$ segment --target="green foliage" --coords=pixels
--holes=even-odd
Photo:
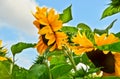
[[[47,66],[44,64],[34,64],[30,69],[28,73],[30,73],[26,76],[29,77],[26,79],[49,79],[49,75]]]
[[[107,76],[105,77],[100,78],[102,79],[120,79],[120,77],[112,76]]]
[[[78,29],[76,27],[72,26],[63,26],[61,30],[66,33],[77,33]]]
[[[19,42],[19,43],[12,45],[11,48],[12,54],[14,55],[23,51],[24,49],[33,47],[37,44],[27,43]]]
[[[90,27],[87,25],[83,23],[79,23],[77,26],[78,29],[83,32],[87,32],[90,31],[91,32],[92,31]]]
[[[12,72],[12,79],[27,79],[28,72],[29,71],[16,65],[14,65]]]
[[[8,60],[2,61],[2,57],[0,63],[0,79],[119,79],[119,77],[112,76],[104,77],[99,77],[93,76],[93,73],[100,71],[101,67],[97,68],[95,66],[92,62],[88,57],[86,53],[90,53],[88,52],[87,52],[81,55],[75,55],[72,49],[72,46],[70,48],[66,46],[63,45],[63,49],[61,50],[55,49],[57,50],[51,51],[49,51],[49,47],[46,49],[43,55],[38,56],[33,64],[30,69],[28,69],[22,68],[15,64],[15,59],[14,61],[15,55],[21,53],[24,49],[31,48],[32,48],[37,44],[18,42],[20,43],[15,44],[11,46],[11,50],[13,55],[13,60],[9,60],[11,59],[9,57]],[[113,20],[111,24],[106,27],[108,28],[102,29],[94,29],[94,32],[92,30],[89,26],[84,23],[80,23],[76,26],[78,27],[70,26],[63,26],[60,31],[61,31],[67,34],[68,38],[68,41],[67,41],[70,45],[75,45],[72,41],[73,36],[75,36],[78,32],[79,31],[82,35],[84,32],[88,39],[90,39],[93,43],[94,45],[94,33],[100,34],[99,35],[106,33],[109,34],[109,31],[117,20],[116,18],[115,20]],[[112,2],[109,7],[105,9],[102,15],[101,19],[112,15],[120,12],[120,0],[111,0]],[[118,42],[96,47],[100,50],[111,51],[116,52],[120,52],[120,41]],[[62,20],[63,23],[66,23],[72,20],[72,14],[71,9],[72,5],[70,5],[70,6],[63,10],[63,12],[60,16],[59,20]],[[86,68],[85,69],[82,65],[79,69],[76,68],[79,63],[80,63],[84,64]],[[3,53],[1,50],[0,52],[0,56],[6,56],[6,53]],[[120,38],[120,32],[117,33],[113,35]],[[0,47],[0,51],[2,48],[4,47]],[[58,38],[57,40],[59,40]]]
[[[66,59],[64,55],[58,55],[60,56],[55,56],[51,57],[50,63],[52,65],[50,66],[60,64],[65,64],[66,63]]]
[[[120,52],[120,42],[116,42],[116,43],[109,44],[101,46],[98,46],[98,49],[107,51]]]
[[[54,79],[56,79],[67,74],[68,73],[69,73],[72,68],[72,66],[68,64],[61,64],[54,66],[51,70],[51,71],[53,78]]]
[[[120,32],[117,33],[113,35],[117,36],[116,37],[120,38]]]
[[[120,6],[120,0],[111,0],[112,2],[110,4],[115,7]]]
[[[105,33],[108,34],[109,30],[113,27],[114,23],[118,20],[116,19],[114,20],[113,20],[111,24],[108,26],[107,27],[107,28],[103,30],[99,29],[94,29],[94,33],[100,34],[101,35]]]
[[[110,6],[105,9],[102,15],[101,19],[105,18],[109,16],[111,16],[120,12],[120,6],[115,7],[110,5]]]
[[[70,21],[71,19],[72,21],[72,19],[71,6],[72,6],[71,4],[68,8],[64,9],[62,14],[60,14],[60,18],[58,19],[62,20],[63,23],[66,23]]]
[[[85,52],[83,55],[82,53],[81,59],[80,57],[81,62],[91,67],[95,67],[91,61],[90,63],[90,60],[86,54]]]
[[[0,79],[11,79],[10,70],[10,62],[8,61],[3,61],[1,62],[0,60]]]

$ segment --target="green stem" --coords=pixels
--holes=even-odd
[[[15,60],[15,56],[13,54],[13,61],[10,66],[10,74],[12,78],[12,76],[13,71]]]
[[[75,72],[77,71],[75,62],[74,61],[72,54],[68,51],[66,52],[72,65]]]
[[[50,68],[48,64],[48,60],[46,60],[45,63],[46,67],[47,65],[49,75],[49,79],[52,79],[52,74],[51,76]]]

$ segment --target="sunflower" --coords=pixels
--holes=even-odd
[[[3,49],[2,44],[2,40],[0,40],[0,61],[8,60],[7,59],[5,56],[5,55],[7,51],[7,49]]]
[[[62,49],[62,44],[65,42],[63,42],[67,37],[65,33],[60,31],[60,30],[62,27],[62,22],[63,21],[59,20],[59,14],[55,13],[55,10],[53,9],[49,9],[45,7],[41,8],[40,7],[36,7],[36,11],[37,10],[35,14],[33,14],[36,19],[33,23],[34,23],[34,24],[38,29],[38,34],[40,35],[39,40],[39,41],[36,46],[37,49],[40,54],[43,54],[48,47],[50,46],[50,51],[52,51],[57,48],[58,49]]]
[[[73,42],[78,45],[74,46],[73,52],[74,50],[75,54],[80,55],[82,53],[86,52],[87,55],[90,60],[94,63],[96,67],[104,67],[100,69],[103,71],[104,71],[105,75],[108,74],[106,75],[111,75],[120,76],[120,54],[116,52],[117,53],[110,51],[103,51],[96,48],[96,46],[101,46],[107,44],[111,44],[119,41],[119,38],[114,36],[112,33],[108,35],[106,34],[102,34],[101,36],[97,34],[94,35],[95,43],[94,45],[89,39],[88,39],[84,33],[83,34],[82,36],[79,32],[76,37],[73,38]]]

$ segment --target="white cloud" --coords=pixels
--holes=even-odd
[[[5,26],[15,28],[13,29],[21,30],[19,31],[32,35],[30,34],[34,35],[36,34],[36,30],[38,30],[34,27],[33,23],[34,17],[32,15],[31,11],[34,11],[36,6],[35,0],[0,0],[0,27],[4,26],[5,28]]]

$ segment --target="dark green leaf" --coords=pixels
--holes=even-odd
[[[103,33],[107,33],[107,30],[96,29],[95,27],[94,32],[95,33],[96,33],[100,35],[105,34]]]
[[[34,64],[43,64],[45,61],[45,57],[43,56],[38,56],[36,60],[35,59]]]
[[[115,36],[120,38],[120,32],[117,33],[113,35],[115,35]]]
[[[68,8],[64,9],[62,14],[60,14],[60,18],[58,19],[62,20],[63,23],[66,23],[70,21],[71,19],[72,21],[72,19],[71,6],[72,6],[71,4]]]
[[[19,43],[12,45],[11,50],[13,55],[14,55],[23,51],[24,49],[33,47],[37,44],[27,43],[19,42]]]
[[[117,7],[120,6],[120,0],[110,0],[113,1],[109,4],[112,5],[113,7]]]
[[[120,42],[116,42],[116,43],[104,45],[102,46],[98,46],[98,49],[107,51],[120,52]]]
[[[105,30],[109,30],[113,27],[114,23],[118,20],[116,18]]]
[[[35,64],[30,68],[29,72],[28,77],[27,79],[49,79],[48,68],[47,69],[46,65],[42,64],[41,65],[39,64]]]
[[[120,77],[114,76],[107,76],[105,77],[100,78],[102,79],[120,79]]]
[[[67,74],[69,71],[70,73],[70,71],[72,68],[72,66],[67,64],[61,64],[54,66],[51,70],[52,76],[53,74],[53,79],[56,79]]]
[[[120,6],[116,7],[110,6],[106,8],[103,13],[101,19],[105,18],[109,16],[111,16],[115,14],[120,12]]]

